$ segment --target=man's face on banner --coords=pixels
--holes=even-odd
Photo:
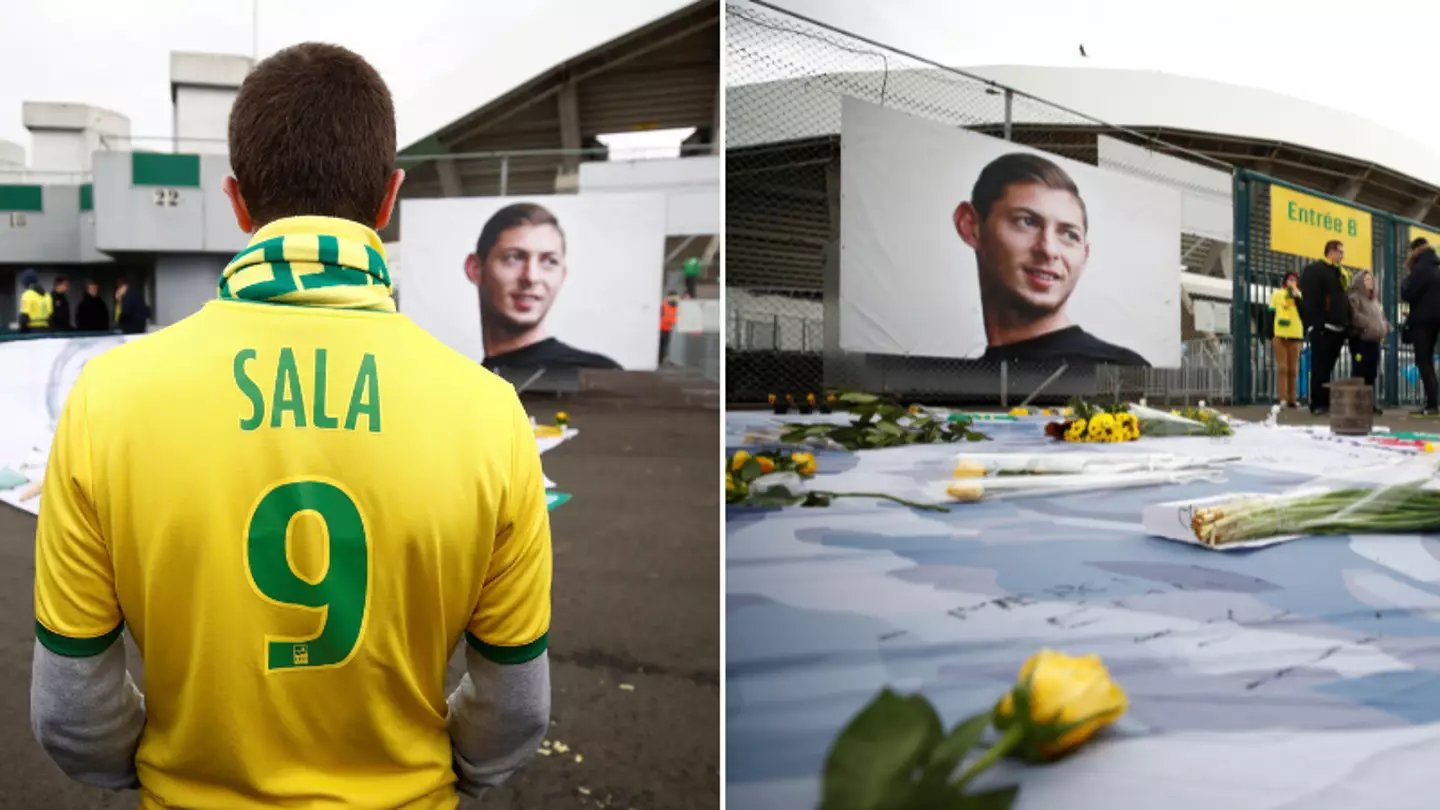
[[[1089,253],[1083,206],[1074,194],[1037,183],[1010,184],[982,223],[975,207],[965,202],[957,213],[957,226],[963,241],[975,250],[983,295],[997,297],[997,304],[1039,317],[1055,312],[1067,302],[1085,268]]]
[[[537,326],[544,320],[566,277],[566,268],[563,236],[554,226],[523,224],[503,231],[486,257],[469,256],[466,265],[467,276],[481,291],[482,321],[502,325],[514,332],[524,332]]]

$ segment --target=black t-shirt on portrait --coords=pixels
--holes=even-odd
[[[1071,326],[1016,343],[989,347],[981,359],[990,362],[1006,361],[1057,362],[1062,361],[1073,364],[1105,364],[1150,367],[1149,363],[1136,352],[1104,341],[1086,332],[1080,326]]]
[[[613,370],[621,369],[620,365],[606,356],[577,349],[554,338],[549,338],[500,355],[486,356],[482,364],[492,371],[499,368],[579,368]]]

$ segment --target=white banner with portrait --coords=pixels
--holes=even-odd
[[[893,355],[1020,362],[1176,366],[1180,360],[1180,263],[1181,200],[1178,190],[945,124],[922,119],[847,97],[842,106],[842,242],[839,341],[844,350]]]
[[[658,359],[667,209],[665,195],[649,193],[403,200],[401,241],[404,257],[399,296],[401,311],[452,348],[493,368],[567,368],[655,370]]]

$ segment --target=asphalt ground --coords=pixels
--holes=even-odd
[[[659,386],[631,394],[611,390],[564,397],[526,397],[526,408],[543,423],[566,410],[580,435],[543,456],[546,474],[574,499],[551,512],[555,567],[551,643],[553,706],[549,756],[539,756],[502,789],[479,802],[463,801],[461,807],[527,809],[560,807],[669,808],[718,809],[720,745],[719,666],[720,579],[719,414],[676,386]],[[28,697],[34,633],[32,593],[34,517],[0,504],[0,807],[51,810],[136,807],[136,792],[109,793],[73,783],[50,762],[31,736]],[[448,688],[457,683],[464,659],[453,658]],[[130,647],[132,667],[139,672],[137,651]]]

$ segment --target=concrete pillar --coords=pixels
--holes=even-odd
[[[155,260],[153,297],[151,303],[154,324],[158,327],[171,325],[197,312],[206,302],[215,299],[218,281],[229,259],[229,255],[158,254]]]
[[[91,171],[93,152],[102,149],[129,150],[130,120],[119,113],[79,104],[25,101],[22,105],[22,122],[31,133],[33,146],[30,169],[37,172],[84,173]]]
[[[199,154],[226,154],[229,115],[239,88],[254,65],[249,57],[207,53],[171,52],[170,57],[170,85],[173,107],[172,141],[175,152]]]
[[[558,95],[558,102],[559,123],[562,149],[571,150],[580,150],[582,142],[578,105],[578,84],[571,79],[563,85]],[[556,183],[556,193],[575,193],[578,189],[578,167],[580,160],[579,154],[570,154],[562,157]]]
[[[25,150],[21,145],[5,140],[0,140],[0,170],[21,170],[25,168],[26,157]]]

